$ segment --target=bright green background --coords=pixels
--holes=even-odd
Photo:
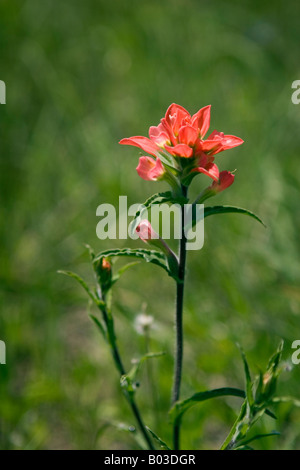
[[[299,54],[299,1],[259,1],[133,0],[95,1],[8,0],[0,3],[1,78],[7,84],[7,104],[0,107],[1,149],[1,251],[0,266],[1,300],[0,337],[7,344],[7,366],[0,365],[0,446],[4,449],[70,449],[95,448],[110,449],[139,448],[133,437],[107,424],[112,421],[135,424],[118,387],[118,378],[105,345],[89,319],[85,293],[72,281],[57,274],[58,269],[73,269],[92,282],[92,274],[83,242],[97,249],[126,246],[124,241],[101,242],[96,236],[96,207],[103,202],[117,204],[119,195],[128,195],[128,203],[142,202],[154,192],[166,189],[166,185],[142,181],[135,172],[140,150],[118,146],[119,139],[133,135],[146,135],[150,125],[156,125],[171,102],[180,103],[193,113],[206,104],[212,104],[212,128],[242,137],[246,144],[217,156],[220,169],[237,169],[234,186],[214,199],[216,204],[234,204],[256,211],[269,225],[266,230],[250,218],[233,214],[206,219],[204,247],[200,252],[189,252],[185,316],[185,354],[182,398],[200,390],[222,386],[243,386],[243,369],[236,342],[244,346],[254,372],[264,365],[282,337],[285,341],[284,359],[291,362],[291,343],[300,337],[299,181],[300,107],[291,103],[292,81],[300,79]],[[165,350],[167,355],[152,362],[159,415],[153,414],[153,402],[145,374],[137,397],[147,423],[164,439],[170,442],[171,430],[167,423],[172,371],[174,284],[158,267],[142,264],[132,269],[116,286],[114,308],[119,343],[126,365],[144,352],[144,339],[136,334],[132,323],[145,302],[156,323],[151,347],[153,351]],[[239,399],[220,399],[194,408],[184,419],[183,447],[189,449],[218,448],[234,420],[240,404]],[[277,408],[278,422],[266,417],[256,431],[281,430],[282,436],[256,442],[255,448],[296,449],[300,447],[299,412],[286,404]],[[300,365],[282,375],[279,391],[299,398]],[[208,184],[208,177],[198,176],[193,183],[194,194]],[[142,247],[142,242],[129,242],[130,246]]]

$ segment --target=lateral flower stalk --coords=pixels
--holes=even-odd
[[[168,261],[169,267],[172,272],[178,272],[178,259],[176,255],[166,242],[155,232],[150,223],[147,219],[143,219],[137,227],[136,232],[142,241],[159,249],[166,255]]]
[[[203,191],[199,195],[194,202],[194,203],[198,203],[202,204],[203,202],[209,198],[214,196],[223,191],[229,187],[233,184],[235,178],[234,174],[228,171],[222,171],[219,175],[218,181],[214,181],[210,186]]]

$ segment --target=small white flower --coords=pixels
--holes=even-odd
[[[153,327],[154,318],[151,316],[143,313],[136,316],[134,326],[138,334],[144,335]]]

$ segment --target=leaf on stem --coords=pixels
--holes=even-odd
[[[155,433],[147,426],[146,427],[147,430],[151,435],[159,444],[161,449],[166,450],[171,450],[171,448]]]
[[[137,227],[141,221],[144,217],[143,216],[144,212],[154,204],[158,204],[167,203],[183,205],[187,203],[188,199],[181,195],[176,197],[171,191],[166,191],[168,192],[157,193],[151,196],[142,204],[141,204],[136,212],[132,221],[130,224],[129,229],[132,235],[134,234]]]
[[[287,397],[274,397],[272,400],[272,404],[285,403],[290,403],[295,406],[298,407],[300,407],[300,400],[297,399],[293,397],[285,396]]]
[[[247,215],[253,218],[260,223],[266,228],[265,224],[257,215],[250,211],[246,209],[234,206],[226,205],[222,205],[220,206],[212,206],[204,207],[204,215],[203,217],[205,218],[211,215],[218,214],[235,213]],[[194,210],[192,212],[192,219],[191,226],[194,227],[196,223],[198,223],[201,219],[197,219],[198,212]],[[193,210],[195,206],[193,203]]]
[[[107,339],[107,337],[105,329],[100,320],[95,316],[91,314],[89,316],[91,319],[95,324],[100,332],[103,336],[106,341]]]
[[[260,434],[253,436],[253,437],[241,442],[238,447],[235,448],[239,451],[241,447],[248,446],[248,444],[249,444],[254,441],[257,440],[267,437],[276,436],[280,436],[280,432],[274,431],[272,431],[272,432],[264,434]]]
[[[59,270],[58,273],[63,274],[74,279],[82,286],[89,296],[97,306],[101,306],[102,302],[97,298],[83,279],[78,275],[77,274],[70,271],[67,271]]]
[[[131,380],[131,381],[135,381],[138,373],[139,372],[142,365],[146,360],[154,358],[160,357],[166,354],[166,353],[162,351],[163,352],[158,352],[156,353],[150,352],[141,357],[140,359],[136,360],[133,366],[127,375]]]
[[[243,398],[245,398],[245,391],[235,388],[227,387],[222,388],[201,392],[197,393],[193,395],[189,398],[181,401],[176,402],[169,412],[171,423],[177,423],[181,418],[185,412],[198,403],[210,399],[225,396],[233,396]]]
[[[266,226],[264,222],[254,213],[253,212],[246,209],[234,206],[227,205],[224,205],[220,206],[204,207],[204,217],[207,217],[211,215],[217,214],[232,213],[237,213],[247,215],[253,218],[263,225],[266,229]]]
[[[238,345],[242,358],[244,366],[245,375],[246,379],[246,392],[247,400],[251,408],[253,406],[254,402],[253,392],[252,388],[253,386],[248,363],[244,352],[240,345]]]
[[[95,257],[94,262],[98,262],[101,258],[112,257],[133,257],[138,258],[157,265],[164,269],[170,276],[176,279],[176,275],[170,270],[167,257],[161,252],[155,250],[141,249],[136,249],[125,248],[121,249],[117,249],[107,250],[100,253]]]

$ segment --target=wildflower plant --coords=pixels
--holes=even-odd
[[[95,276],[95,288],[91,289],[81,277],[71,272],[61,271],[79,282],[101,314],[90,316],[110,349],[114,363],[120,376],[120,386],[131,409],[143,439],[142,448],[174,450],[180,450],[180,433],[184,414],[195,404],[217,397],[231,396],[243,399],[240,412],[221,449],[251,449],[250,442],[276,433],[255,436],[248,439],[248,432],[261,416],[266,414],[275,420],[275,414],[269,409],[276,403],[287,399],[275,397],[277,379],[283,367],[281,363],[282,343],[270,360],[265,372],[252,379],[245,354],[241,351],[245,374],[245,390],[227,387],[198,392],[187,398],[181,399],[181,387],[184,337],[183,324],[183,314],[187,250],[185,205],[191,203],[193,208],[230,187],[236,178],[231,171],[220,171],[217,162],[220,153],[241,145],[244,141],[238,137],[214,130],[207,136],[210,125],[210,116],[211,106],[205,106],[193,115],[181,106],[172,103],[157,126],[150,126],[149,137],[135,136],[121,140],[120,144],[138,147],[147,154],[140,157],[136,171],[141,178],[148,181],[164,181],[169,187],[167,191],[154,194],[144,202],[136,213],[131,224],[131,229],[147,247],[109,249],[96,254],[88,246]],[[133,364],[131,369],[127,370],[120,355],[111,304],[111,291],[122,274],[137,263],[133,261],[115,272],[114,265],[115,259],[127,257],[158,265],[171,276],[176,284],[174,373],[171,394],[171,405],[169,411],[169,423],[173,428],[173,442],[168,444],[145,424],[136,400],[138,385],[137,376],[143,363],[163,354],[149,352]],[[169,204],[178,204],[181,209],[181,234],[178,253],[174,252],[163,238],[155,232],[150,223],[143,215],[145,209],[162,202]],[[217,205],[204,207],[204,218],[212,215],[228,213],[237,213],[247,215],[264,225],[260,218],[250,211],[236,206]],[[135,328],[138,333],[147,335],[152,326],[153,318],[142,312],[136,320]],[[201,190],[194,201],[189,200],[189,187],[194,179],[201,174]],[[192,226],[198,223],[197,212],[192,210]]]

